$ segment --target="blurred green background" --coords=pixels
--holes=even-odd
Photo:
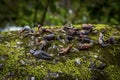
[[[0,26],[4,26],[7,24],[11,24],[19,26],[30,25],[30,26],[34,26],[34,25],[39,23],[43,25],[61,25],[69,23],[75,24],[86,23],[95,23],[112,24],[119,24],[120,18],[120,0],[0,0]]]

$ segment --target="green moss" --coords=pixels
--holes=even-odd
[[[0,70],[0,78],[3,79],[3,78],[7,79],[8,77],[8,73],[10,72],[14,74],[12,77],[9,77],[9,80],[17,80],[26,79],[32,76],[39,80],[40,79],[44,77],[48,74],[48,71],[53,72],[59,73],[61,74],[59,78],[61,79],[68,80],[77,78],[81,80],[90,80],[93,75],[97,76],[101,76],[102,75],[98,73],[100,72],[90,71],[89,68],[88,68],[91,61],[96,61],[97,65],[98,64],[102,61],[105,61],[103,62],[107,63],[107,68],[105,68],[104,72],[106,72],[107,76],[109,77],[104,79],[113,80],[118,80],[120,79],[119,74],[120,76],[120,69],[119,65],[120,57],[120,43],[119,45],[120,38],[119,36],[120,32],[114,27],[106,25],[100,24],[94,24],[95,26],[94,30],[98,30],[97,34],[91,33],[90,36],[94,41],[96,41],[98,40],[99,32],[104,29],[108,30],[105,33],[105,39],[106,39],[114,34],[115,37],[117,42],[115,46],[112,45],[104,48],[100,47],[96,42],[93,47],[86,51],[81,51],[73,50],[76,48],[77,40],[76,40],[70,43],[74,43],[73,49],[72,49],[70,54],[65,55],[65,58],[64,58],[60,56],[60,62],[54,64],[52,60],[48,61],[44,60],[42,61],[38,61],[36,64],[36,59],[29,54],[29,49],[33,47],[32,46],[28,46],[30,39],[29,37],[21,38],[19,37],[18,32],[3,32],[0,34],[4,36],[5,37],[1,39],[0,44],[0,57],[4,58],[4,60],[0,60],[0,63],[4,65],[3,66]],[[55,55],[53,56],[57,56],[58,52],[57,48],[56,48],[52,50],[52,46],[54,45],[58,47],[59,47],[58,45],[68,46],[68,44],[66,44],[59,42],[56,39],[53,44],[53,45],[49,46],[51,47],[51,49],[46,51]],[[46,28],[50,28],[53,30],[57,27],[57,28],[61,28],[61,26],[55,26],[53,27],[45,26]],[[75,58],[79,59],[81,64],[79,65],[75,63]],[[81,28],[81,25],[74,25],[74,27]],[[22,60],[26,63],[24,64],[23,64],[19,61]],[[18,42],[22,42],[24,43],[18,44],[16,43]],[[57,35],[63,33],[56,33]]]
[[[120,67],[116,65],[110,65],[106,70],[106,71],[110,77],[111,80],[119,80],[120,78],[119,74],[120,76]]]

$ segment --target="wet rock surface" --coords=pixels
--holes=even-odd
[[[102,27],[102,28],[95,25],[89,24],[83,24],[82,26],[78,25],[78,27],[74,27],[74,25],[66,25],[59,29],[60,28],[46,28],[42,26],[37,25],[39,26],[35,30],[31,28],[24,28],[17,32],[20,35],[16,35],[15,31],[14,33],[11,32],[3,34],[2,34],[5,38],[4,42],[0,45],[0,75],[1,78],[10,79],[21,79],[25,80],[27,76],[30,80],[41,80],[39,79],[46,80],[79,80],[83,79],[83,80],[87,79],[98,80],[109,80],[110,77],[111,79],[111,75],[120,74],[113,70],[118,70],[119,73],[119,59],[120,55],[118,53],[120,52],[119,45],[119,38],[118,34],[120,34],[120,32],[116,30],[117,34],[116,34],[114,29],[111,30],[107,27]],[[110,33],[109,31],[114,31]],[[2,38],[4,37],[0,37],[0,39]],[[28,76],[31,75],[33,76]]]

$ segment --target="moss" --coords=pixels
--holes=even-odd
[[[106,39],[110,36],[114,35],[116,39],[116,45],[112,45],[104,48],[100,47],[96,42],[93,47],[86,51],[78,51],[75,49],[77,44],[78,43],[77,40],[76,40],[70,43],[75,43],[73,47],[74,49],[72,49],[70,54],[65,55],[65,57],[59,56],[60,60],[58,63],[54,63],[53,60],[47,61],[46,60],[38,61],[36,64],[36,59],[29,54],[29,49],[33,47],[32,46],[28,46],[30,39],[29,37],[21,38],[19,37],[18,32],[14,31],[10,32],[3,32],[0,34],[4,36],[5,37],[1,39],[0,44],[0,57],[4,58],[5,59],[0,59],[0,63],[4,65],[2,66],[4,67],[0,68],[0,78],[2,79],[17,80],[26,79],[33,76],[38,80],[44,78],[48,73],[48,71],[53,72],[61,74],[60,75],[59,79],[72,80],[77,78],[81,80],[89,80],[94,76],[92,75],[101,77],[102,75],[98,72],[89,70],[89,66],[91,61],[95,61],[97,65],[102,61],[106,63],[107,65],[107,66],[104,71],[101,71],[107,75],[107,78],[104,79],[113,80],[118,80],[120,79],[119,74],[120,76],[120,69],[119,65],[120,57],[120,48],[119,50],[120,44],[119,45],[120,38],[119,36],[120,32],[116,28],[108,25],[98,24],[94,24],[95,26],[94,30],[98,30],[97,34],[91,33],[90,36],[94,41],[97,41],[99,36],[98,33],[103,30],[105,29],[107,30],[105,33],[105,39]],[[49,47],[51,47],[51,49],[46,51],[55,55],[53,56],[57,56],[58,52],[58,51],[57,47],[59,48],[58,44],[59,45],[68,46],[68,44],[66,44],[59,42],[56,39],[53,44]],[[50,28],[53,30],[57,27],[57,28],[61,28],[61,26],[55,26],[53,27],[45,26],[46,28]],[[75,63],[75,60],[76,58],[80,60],[80,64],[79,65]],[[74,25],[74,27],[81,28],[81,25]],[[51,50],[53,45],[57,46],[55,49]],[[26,63],[24,64],[23,64],[19,61],[22,60]],[[22,42],[21,44],[17,44],[17,42]],[[60,34],[64,34],[62,33],[56,33],[57,35]],[[11,75],[9,75],[7,74],[11,73]],[[57,78],[53,78],[51,79],[55,79]]]
[[[106,71],[110,77],[111,80],[119,80],[120,78],[119,74],[120,76],[120,67],[116,65],[110,65],[106,70]]]

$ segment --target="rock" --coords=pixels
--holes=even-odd
[[[80,65],[81,63],[80,59],[78,58],[75,59],[75,64],[76,64]]]
[[[96,30],[92,31],[94,34],[97,34],[98,32],[99,31]]]
[[[35,77],[31,77],[31,80],[36,80]]]
[[[53,54],[48,54],[52,57],[55,55]]]
[[[112,35],[112,37],[109,37],[106,41],[106,43],[111,44],[115,44],[115,39]]]
[[[42,65],[39,67],[43,68],[45,66]]]
[[[54,49],[58,46],[55,45],[53,45],[52,48]]]
[[[60,44],[61,45],[57,45],[62,48],[63,46],[64,48],[64,46]]]
[[[24,62],[26,61],[21,60],[20,59],[20,63],[23,65],[27,64]]]
[[[15,44],[19,45],[23,43],[24,42],[18,42]]]
[[[94,55],[94,58],[98,58],[98,55]]]

